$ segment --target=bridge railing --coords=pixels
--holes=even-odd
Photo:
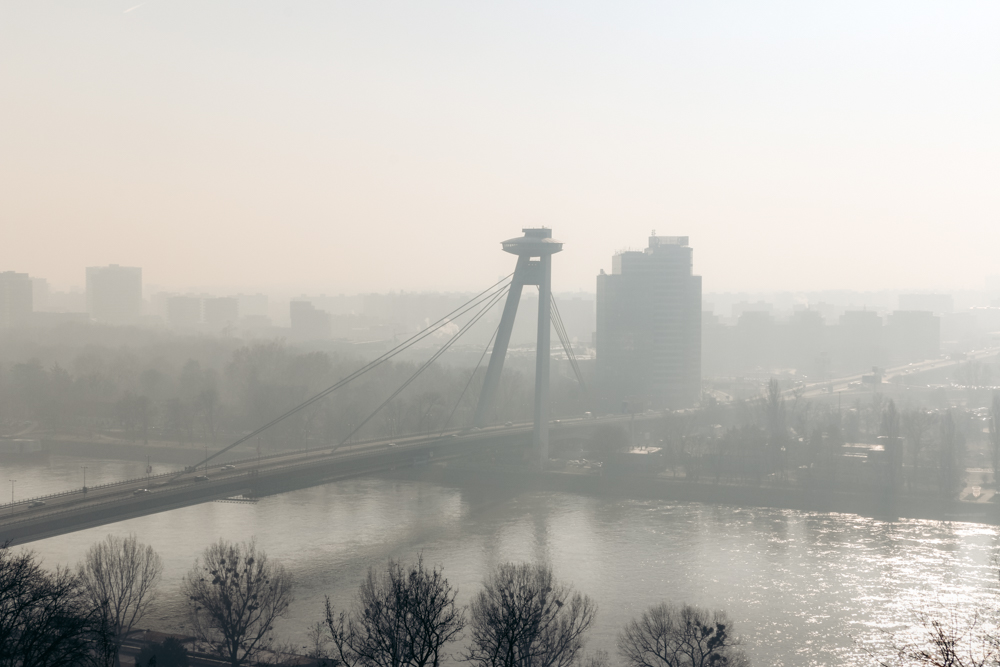
[[[83,488],[77,488],[75,489],[22,499],[17,500],[13,503],[6,503],[0,507],[7,508],[28,504],[41,500],[43,501],[65,497],[78,494],[83,495]],[[85,487],[88,492],[124,485],[131,484],[143,480],[149,480],[172,476],[179,473],[174,471],[124,480],[119,480],[92,486]]]

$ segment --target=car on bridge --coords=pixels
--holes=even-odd
[[[133,495],[142,495],[151,493],[149,489],[143,488],[139,488],[141,489],[136,489],[133,491]]]
[[[193,478],[195,482],[200,482],[209,481],[209,477],[206,475],[197,475]]]
[[[28,507],[35,508],[47,505],[44,501],[40,500],[37,500],[30,503]]]

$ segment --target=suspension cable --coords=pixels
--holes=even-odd
[[[339,443],[332,451],[336,450],[347,442],[390,402],[404,390],[425,370],[444,353],[491,309],[505,295],[508,287],[496,293],[485,306],[458,331],[413,374],[364,420]]]
[[[554,296],[550,295],[552,308],[552,321],[566,353],[569,361],[579,383],[583,389],[589,393],[588,388],[584,380],[576,358],[557,305]]]
[[[512,277],[513,273],[506,276],[424,329],[354,372],[258,428],[196,464],[194,468],[200,467],[229,450],[253,438],[325,397],[404,351],[448,324],[456,317],[460,317],[477,306],[494,298],[497,293],[504,293],[509,287],[507,281]]]
[[[500,324],[498,324],[479,359],[479,360],[470,377],[443,426],[441,430],[441,436],[447,430],[452,418],[474,379],[476,374],[481,366],[486,354],[490,349],[499,331]]]

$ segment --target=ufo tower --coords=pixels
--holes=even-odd
[[[562,243],[552,238],[551,230],[547,228],[525,228],[522,236],[502,242],[502,249],[518,257],[510,288],[508,293],[475,416],[475,426],[482,427],[494,421],[494,408],[501,374],[509,343],[522,290],[525,285],[535,285],[539,288],[534,407],[534,425],[533,440],[537,465],[544,467],[548,459],[551,308],[551,271],[552,255],[562,250]]]

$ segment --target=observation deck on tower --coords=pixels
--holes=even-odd
[[[550,256],[562,250],[562,242],[552,238],[552,231],[548,228],[522,228],[524,236],[506,240],[502,242],[502,249],[506,252],[520,256],[535,257]]]

